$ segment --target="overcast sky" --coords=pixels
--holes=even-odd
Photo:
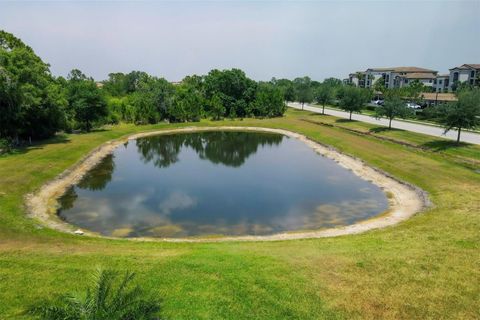
[[[138,69],[176,82],[189,74],[204,74],[213,68],[241,68],[251,77],[257,80],[308,75],[319,80],[332,76],[344,79],[351,72],[372,67],[399,66],[417,66],[435,69],[445,74],[449,68],[465,63],[480,63],[480,0],[474,1],[443,1],[407,2],[403,1],[305,2],[153,2],[95,2],[91,1],[63,2],[0,2],[0,29],[13,33],[33,48],[42,59],[50,64],[54,75],[65,75],[75,67],[98,80],[105,79],[110,72],[127,72]]]

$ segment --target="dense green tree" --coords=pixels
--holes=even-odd
[[[294,85],[292,81],[288,79],[280,79],[272,78],[270,82],[272,85],[280,89],[284,98],[286,102],[291,102],[295,101],[296,97],[295,89]]]
[[[86,76],[78,69],[74,69],[69,74],[67,88],[67,96],[70,109],[73,113],[73,117],[75,121],[74,127],[87,131],[87,132],[91,130],[95,124],[100,124],[104,123],[108,114],[107,103],[103,94],[93,79]]]
[[[206,99],[210,100],[215,96],[221,99],[222,104],[226,112],[231,110],[233,108],[237,116],[242,117],[246,116],[247,108],[255,99],[256,89],[257,84],[246,76],[244,72],[238,69],[225,70],[221,71],[216,69],[209,72],[207,76],[205,76],[205,95]],[[225,113],[221,116],[224,117]]]
[[[22,41],[11,34],[0,30],[0,138],[26,139],[45,138],[53,135],[64,126],[66,101],[61,87],[50,74],[49,66],[40,59],[29,46],[25,45]]]
[[[167,116],[171,122],[199,121],[203,113],[203,97],[199,91],[195,88],[191,86],[186,84],[182,84],[175,88],[175,93],[172,99],[171,107],[167,111]]]
[[[438,105],[436,109],[437,118],[444,127],[446,132],[456,128],[458,133],[457,138],[457,143],[460,143],[461,129],[474,129],[480,126],[480,89],[474,89],[472,90],[467,90],[461,91],[458,95],[458,101],[453,103]]]
[[[334,96],[334,88],[330,85],[324,83],[317,88],[315,92],[315,100],[322,105],[322,114],[325,114],[325,105],[328,104],[332,103]]]
[[[307,76],[303,77],[294,79],[293,83],[294,83],[295,90],[297,99],[301,104],[303,110],[305,102],[306,103],[308,103],[313,101],[313,92],[312,83],[311,79]]]
[[[389,119],[389,129],[391,129],[391,124],[393,119],[397,117],[405,118],[412,114],[412,110],[406,106],[406,104],[400,97],[396,96],[386,97],[384,104],[376,107],[375,112],[375,118],[380,119],[378,118],[385,117]]]
[[[140,80],[148,75],[147,73],[140,71],[131,71],[130,73],[126,74],[125,79],[125,90],[127,94],[133,93],[137,90],[139,86]]]
[[[127,92],[127,78],[125,74],[123,73],[117,72],[119,73],[110,73],[108,76],[108,80],[104,81],[103,84],[104,84],[103,89],[107,93],[112,96],[118,97],[120,96],[124,96]]]
[[[223,104],[222,100],[219,95],[215,95],[209,100],[208,105],[209,113],[213,120],[219,120],[223,118],[225,114],[225,108]]]
[[[107,119],[107,123],[114,124],[118,123],[120,121],[130,122],[134,122],[134,109],[130,102],[130,96],[125,96],[121,97],[108,97],[107,100],[108,115]]]
[[[200,76],[195,74],[196,75],[187,76],[182,80],[182,84],[190,87],[196,90],[196,92],[201,93],[203,96],[205,93],[205,78],[204,76]]]
[[[255,101],[251,105],[250,112],[253,116],[260,117],[273,117],[282,116],[286,110],[286,107],[284,97],[280,89],[268,83],[263,83],[258,86]]]
[[[135,123],[139,124],[156,123],[167,117],[169,108],[170,108],[175,90],[174,86],[163,78],[158,78],[147,75],[142,75],[138,82],[136,91],[132,95],[131,103],[134,109],[134,119]]]
[[[352,112],[360,112],[365,103],[368,101],[368,95],[365,89],[358,88],[354,87],[346,86],[343,89],[342,97],[340,101],[340,108],[350,113],[349,119],[352,120]]]

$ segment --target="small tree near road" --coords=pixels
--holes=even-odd
[[[313,99],[313,95],[312,82],[310,78],[306,76],[302,78],[297,78],[293,81],[296,93],[297,99],[301,104],[302,106],[302,111],[304,108],[304,104],[307,103],[311,102]]]
[[[453,129],[457,129],[458,133],[456,142],[459,143],[462,129],[474,129],[480,125],[480,89],[475,89],[471,90],[466,90],[459,93],[457,102],[438,106],[437,113],[439,121],[445,127],[445,133]]]
[[[368,100],[368,94],[364,90],[359,88],[347,86],[343,88],[342,97],[340,101],[340,106],[342,110],[349,112],[349,120],[352,120],[352,112],[360,112],[363,106]]]
[[[412,110],[406,106],[405,102],[401,98],[397,97],[386,98],[384,105],[379,105],[375,110],[375,118],[378,119],[382,117],[385,117],[389,119],[389,124],[388,128],[391,129],[391,124],[393,119],[397,117],[405,118],[412,114]]]
[[[328,85],[324,84],[321,84],[316,91],[315,95],[315,99],[316,99],[318,103],[322,104],[322,114],[325,114],[324,109],[325,111],[325,104],[329,104],[333,101],[334,91],[332,87]]]

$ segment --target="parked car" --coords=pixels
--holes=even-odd
[[[384,100],[379,99],[377,100],[372,100],[371,103],[375,105],[382,105],[384,104]]]
[[[416,109],[420,109],[423,108],[419,105],[413,102],[409,102],[405,105],[409,108]]]

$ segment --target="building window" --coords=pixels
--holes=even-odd
[[[475,74],[475,71],[472,70],[470,74],[470,77],[473,78],[474,78]]]
[[[441,84],[442,86],[443,80],[440,79],[439,82],[440,86]]]
[[[453,81],[455,81],[453,82],[458,81],[459,76],[458,72],[454,72],[453,77]]]
[[[408,84],[408,79],[405,79],[404,82],[406,84]]]

